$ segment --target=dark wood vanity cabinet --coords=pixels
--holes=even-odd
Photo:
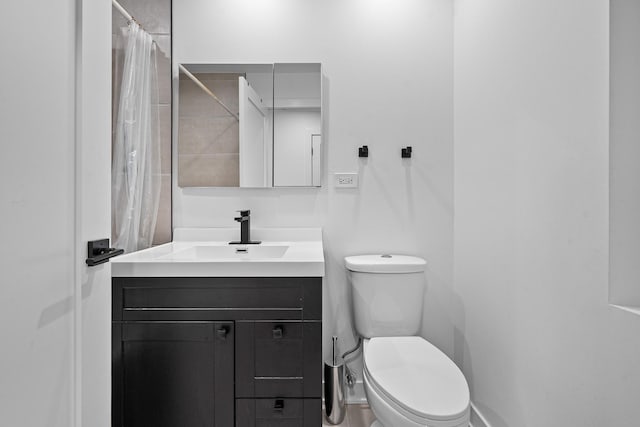
[[[113,374],[112,425],[131,427],[161,426],[270,427],[316,427],[321,425],[322,356],[321,341],[322,286],[320,278],[113,278]]]

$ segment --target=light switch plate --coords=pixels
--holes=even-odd
[[[334,176],[335,187],[342,188],[358,188],[358,173],[335,173]]]

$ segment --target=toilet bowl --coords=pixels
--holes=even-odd
[[[366,340],[364,345],[364,369],[363,373],[365,393],[370,406],[377,418],[379,426],[400,427],[465,427],[469,425],[470,410],[469,389],[463,374],[447,356],[429,342],[420,337],[379,337]]]
[[[439,349],[417,334],[420,327],[422,316],[426,261],[409,255],[380,255],[363,255],[346,257],[345,262],[351,284],[355,329],[364,340],[363,358],[364,364],[363,375],[365,392],[370,406],[377,419],[371,427],[469,427],[470,401],[468,384],[459,368]]]

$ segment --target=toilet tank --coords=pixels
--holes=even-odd
[[[348,272],[352,293],[352,303],[355,327],[359,335],[365,338],[388,336],[407,336],[416,335],[420,327],[422,316],[425,281],[424,271],[426,267],[426,261],[421,258],[403,255],[359,255],[345,258],[345,264]]]

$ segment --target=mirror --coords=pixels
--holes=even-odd
[[[179,64],[178,113],[178,186],[183,187],[317,187],[321,185],[322,152],[321,63],[287,63],[281,64]]]
[[[273,64],[180,64],[179,69],[178,114],[178,186],[183,187],[271,187],[272,177],[272,162],[273,88]]]
[[[274,186],[321,186],[321,181],[321,71],[320,64],[274,64],[274,168]]]

